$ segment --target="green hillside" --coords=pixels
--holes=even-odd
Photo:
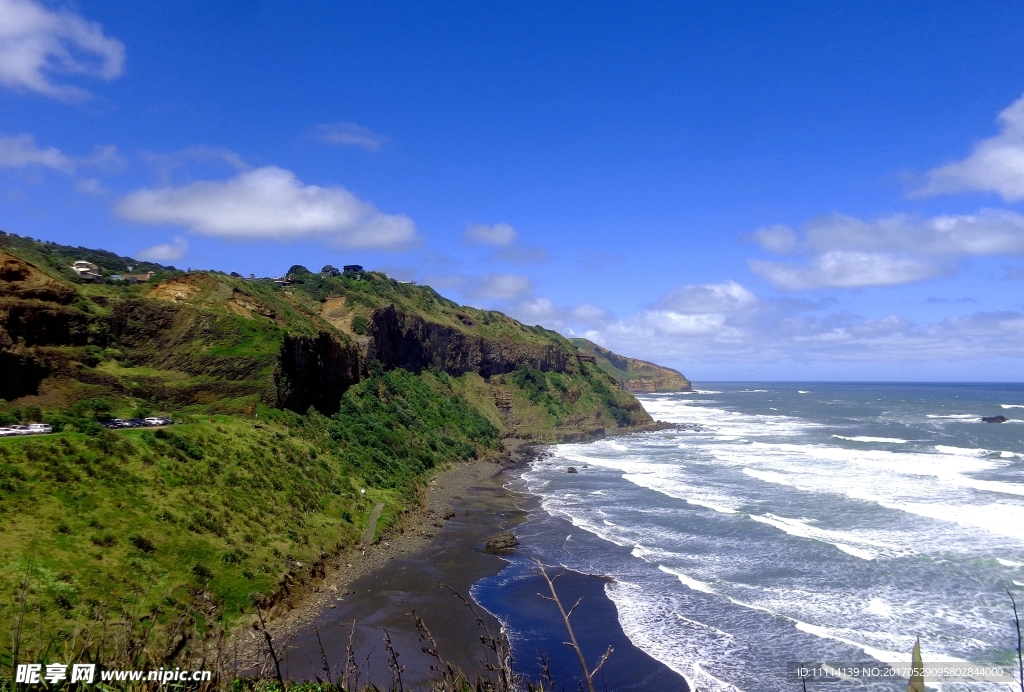
[[[54,426],[52,436],[0,438],[0,617],[13,630],[29,616],[33,627],[20,629],[23,649],[40,653],[97,624],[120,631],[109,646],[149,629],[153,656],[173,657],[213,630],[234,627],[257,603],[270,604],[330,553],[354,544],[377,501],[385,507],[379,531],[400,522],[401,512],[417,503],[424,481],[434,468],[495,452],[508,435],[548,443],[645,428],[653,423],[636,400],[564,338],[546,329],[524,325],[500,313],[460,306],[424,286],[399,283],[378,272],[335,276],[292,268],[290,285],[205,271],[183,272],[112,255],[0,234],[0,371],[0,425],[43,420]],[[131,266],[156,272],[152,281],[131,285],[106,278],[100,283],[84,283],[67,268],[74,259],[90,259],[109,274]],[[168,414],[178,423],[161,429],[106,430],[98,420]]]

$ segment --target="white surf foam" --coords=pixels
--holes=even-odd
[[[620,624],[627,637],[637,646],[685,678],[691,690],[707,690],[711,692],[743,692],[740,688],[728,682],[726,678],[742,678],[745,670],[745,662],[735,654],[743,648],[733,635],[720,629],[679,614],[680,607],[670,596],[649,592],[635,585],[619,581],[606,583],[605,592],[616,607]]]
[[[835,434],[831,437],[849,441],[871,443],[882,443],[905,444],[909,441],[908,440],[897,438],[862,436],[857,436],[849,437]]]
[[[1020,408],[1024,408],[1024,405],[1020,404],[1001,404],[1000,406],[1005,409]]]
[[[691,589],[697,591],[710,594],[716,594],[715,590],[709,584],[695,579],[681,572],[659,564],[658,569],[663,572],[670,574],[678,578],[681,583]]]
[[[808,521],[783,517],[772,514],[749,516],[752,520],[771,526],[793,536],[810,539],[829,544],[846,553],[865,560],[875,560],[882,551],[891,556],[909,554],[907,550],[895,545],[889,545],[881,541],[855,532],[823,529],[809,524]]]
[[[1001,558],[996,558],[997,562],[1003,566],[1016,568],[1019,567],[1024,566],[1024,563],[1019,562],[1005,559]]]

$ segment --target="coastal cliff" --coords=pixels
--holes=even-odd
[[[581,352],[593,358],[597,366],[617,379],[624,390],[632,393],[641,392],[675,392],[692,391],[692,385],[681,372],[646,361],[619,355],[584,338],[569,339]]]
[[[354,547],[368,531],[371,541],[398,529],[438,468],[502,452],[502,437],[552,444],[648,429],[657,425],[611,371],[554,331],[521,323],[501,313],[460,306],[427,287],[399,283],[380,273],[315,274],[294,266],[287,281],[249,279],[211,271],[184,272],[150,263],[151,279],[134,284],[113,278],[137,262],[108,253],[0,235],[0,425],[48,422],[54,434],[0,437],[0,572],[13,576],[0,582],[0,622],[11,624],[17,616],[17,588],[26,564],[35,566],[31,606],[41,617],[34,647],[65,636],[68,620],[134,622],[134,612],[153,613],[156,631],[168,641],[167,662],[201,646],[204,622],[227,630],[248,618],[253,606],[287,609],[295,585],[322,577],[326,559]],[[103,427],[111,418],[136,419],[167,414],[175,423],[167,427]],[[81,256],[97,265],[100,281],[84,281],[70,270],[70,261]]]
[[[355,276],[329,276],[301,270],[282,287],[269,280],[248,280],[215,272],[183,272],[160,266],[151,283],[84,282],[67,272],[68,247],[18,241],[0,252],[0,360],[19,372],[0,385],[0,397],[12,403],[56,409],[99,396],[135,408],[190,409],[232,414],[250,413],[261,405],[304,413],[311,407],[324,415],[334,415],[345,392],[366,377],[370,363],[378,362],[386,369],[401,368],[415,374],[434,369],[456,378],[457,389],[506,434],[541,441],[580,439],[654,424],[641,406],[619,386],[619,379],[554,331],[524,325],[500,313],[460,306],[427,287],[402,284],[374,271]],[[113,266],[128,266],[132,260],[101,251],[85,251],[98,258],[112,257]]]

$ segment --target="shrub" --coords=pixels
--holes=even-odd
[[[356,334],[361,335],[366,333],[368,326],[368,321],[366,317],[361,315],[357,315],[353,317],[351,324],[352,329]]]
[[[137,535],[133,535],[129,537],[129,542],[142,552],[148,554],[153,553],[156,549],[156,547],[151,540],[143,536]]]

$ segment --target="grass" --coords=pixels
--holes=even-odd
[[[433,468],[466,459],[498,446],[498,429],[456,395],[447,376],[428,373],[419,377],[400,370],[378,371],[345,394],[342,412],[331,418],[260,408],[256,419],[208,415],[167,429],[80,432],[0,439],[0,618],[11,625],[19,613],[17,586],[27,578],[31,586],[26,603],[33,626],[25,632],[23,647],[41,652],[49,642],[71,639],[78,621],[124,620],[134,613],[148,613],[159,632],[188,616],[199,634],[229,626],[292,580],[300,579],[326,553],[355,544],[376,501],[386,505],[378,530],[384,532],[417,497],[423,480]],[[197,602],[208,597],[215,610],[197,614]]]

